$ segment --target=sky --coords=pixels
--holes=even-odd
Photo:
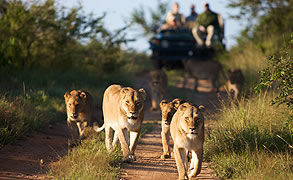
[[[77,6],[79,2],[83,5],[85,13],[92,13],[96,16],[100,16],[106,11],[106,16],[104,22],[106,28],[112,31],[123,27],[130,22],[130,16],[135,8],[143,7],[146,9],[150,8],[155,9],[157,4],[157,0],[62,0],[56,1],[67,7],[72,7]],[[244,28],[245,22],[240,22],[229,18],[229,15],[238,13],[236,9],[227,8],[228,0],[178,0],[176,1],[170,0],[170,11],[174,2],[178,2],[180,6],[179,11],[187,17],[190,13],[190,5],[195,3],[196,12],[201,14],[204,10],[204,3],[207,2],[210,4],[210,9],[215,12],[221,14],[224,19],[225,25],[225,29],[226,45],[228,49],[235,45],[236,45],[235,37],[237,37],[242,29]],[[138,51],[148,51],[149,46],[148,41],[148,37],[139,36],[141,31],[138,27],[133,28],[127,32],[127,37],[136,39],[136,41],[128,44],[128,47],[133,48]],[[167,0],[161,0],[164,2]]]

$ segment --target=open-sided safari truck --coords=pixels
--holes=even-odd
[[[225,50],[224,35],[224,26],[223,26],[219,31],[215,32],[212,38],[212,46],[210,47],[203,46],[199,46],[193,36],[191,29],[186,28],[168,29],[164,30],[156,31],[157,33],[149,40],[151,52],[152,50],[151,60],[154,68],[159,69],[164,66],[168,68],[182,68],[182,60],[186,59],[197,60],[211,60],[215,56],[219,49]],[[199,34],[204,42],[207,34],[203,33]]]

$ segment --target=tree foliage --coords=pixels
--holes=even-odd
[[[134,9],[134,10],[131,15],[131,19],[132,23],[137,25],[142,28],[143,34],[145,35],[149,35],[153,33],[153,28],[160,25],[162,23],[162,19],[166,16],[168,8],[169,8],[169,3],[168,1],[162,2],[164,1],[159,0],[157,4],[156,10],[151,8],[146,9],[143,7],[142,6],[139,8]],[[150,19],[148,22],[148,13],[150,15]]]
[[[282,9],[290,7],[290,4],[292,4],[292,0],[230,0],[228,7],[234,8],[238,8],[240,9],[240,13],[238,15],[234,15],[235,18],[255,17],[257,17],[265,15],[269,13],[270,12],[280,9]]]
[[[104,26],[103,21],[106,14],[96,17],[91,14],[85,14],[82,9],[81,5],[77,7],[69,9],[57,6],[55,0],[49,0],[41,1],[35,0],[29,1],[12,0],[0,1],[0,62],[1,66],[5,66],[19,68],[46,67],[44,68],[59,67],[78,66],[83,63],[94,64],[109,64],[108,57],[119,59],[121,52],[120,44],[128,42],[125,36],[125,31],[128,27],[122,28],[113,33],[109,32]],[[99,54],[94,58],[90,55]],[[102,56],[104,58],[97,59]]]
[[[285,104],[291,109],[293,109],[293,32],[291,35],[291,39],[289,42],[289,44],[285,49],[281,50],[281,51],[280,55],[271,56],[268,60],[269,62],[269,66],[261,72],[261,80],[260,84],[256,87],[256,91],[259,92],[262,87],[268,87],[272,85],[272,83],[276,82],[277,80],[280,91],[280,92],[278,96],[273,100],[273,104]]]
[[[263,52],[267,55],[276,53],[279,51],[279,47],[282,47],[284,43],[288,41],[290,37],[290,33],[293,32],[293,0],[234,0],[230,0],[229,7],[239,9],[240,13],[231,17],[248,20],[248,26],[242,33],[238,41],[245,46],[245,41],[253,41],[257,47],[261,48]]]

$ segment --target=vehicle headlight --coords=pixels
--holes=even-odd
[[[191,51],[188,51],[188,55],[191,56],[193,56],[193,51],[189,50]]]
[[[162,43],[161,44],[163,48],[168,48],[169,44],[168,41],[164,40],[160,42]]]

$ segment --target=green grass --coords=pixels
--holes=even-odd
[[[104,141],[105,136],[104,132],[98,134],[91,129],[87,129],[86,133],[87,139],[82,141],[81,145],[75,148],[71,151],[64,157],[60,157],[58,161],[54,162],[49,165],[49,175],[53,176],[55,180],[56,179],[105,179],[116,179],[119,175],[122,154],[119,145],[114,152],[110,153],[107,152],[106,147]],[[142,130],[140,136],[141,138],[146,133],[152,129],[153,123],[147,123],[142,125]]]
[[[218,118],[217,124],[217,128],[211,131],[208,136],[205,145],[205,159],[212,162],[214,168],[218,176],[225,179],[227,178],[238,179],[289,179],[293,177],[293,158],[292,154],[293,136],[293,121],[289,118],[293,114],[284,106],[272,106],[271,101],[274,95],[265,93],[260,95],[252,97],[248,100],[242,99],[236,104],[224,105]]]
[[[53,176],[54,179],[86,179],[90,180],[101,179],[114,179],[118,176],[120,168],[121,163],[121,153],[119,149],[111,153],[107,152],[104,141],[104,133],[98,134],[92,131],[91,134],[86,140],[82,141],[81,145],[72,149],[72,151],[69,151],[67,156],[61,158],[56,162],[51,163],[49,166],[49,175]]]
[[[38,128],[45,121],[47,121],[47,119],[43,118],[40,112],[36,111],[36,109],[29,104],[25,103],[23,99],[15,99],[11,101],[2,96],[1,98],[0,96],[0,146],[1,146],[10,142],[14,139],[20,137],[24,135],[30,130],[34,130]]]

